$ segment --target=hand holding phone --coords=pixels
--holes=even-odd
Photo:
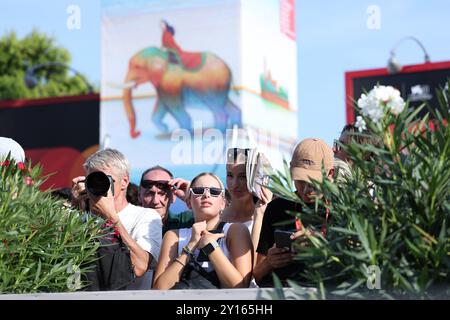
[[[274,235],[275,243],[277,248],[286,248],[290,250],[291,250],[291,247],[293,240],[290,238],[293,233],[294,232],[279,230],[275,230]]]

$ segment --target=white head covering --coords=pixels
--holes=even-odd
[[[5,159],[10,151],[11,155],[11,159],[13,159],[17,162],[24,162],[25,160],[25,153],[22,147],[14,140],[10,138],[2,137],[0,137],[0,161]]]

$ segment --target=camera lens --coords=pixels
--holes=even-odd
[[[107,175],[102,172],[92,172],[87,176],[86,181],[86,189],[92,194],[96,196],[106,196],[110,187],[110,180]]]

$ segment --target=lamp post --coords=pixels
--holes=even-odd
[[[63,63],[57,62],[48,62],[44,63],[38,64],[28,68],[24,76],[24,81],[27,87],[27,88],[32,89],[39,83],[39,81],[35,74],[36,70],[46,67],[51,67],[55,66],[60,67],[64,67],[70,70],[80,77],[88,88],[88,93],[93,93],[94,91],[92,87],[83,75],[73,68]]]
[[[388,61],[387,70],[388,68],[389,73],[394,74],[398,73],[402,70],[402,66],[397,60],[395,57],[395,51],[400,44],[401,43],[407,40],[412,40],[418,44],[422,49],[424,53],[424,63],[428,63],[430,62],[430,58],[425,48],[421,42],[416,38],[411,36],[409,36],[401,39],[396,43],[390,53],[390,57]]]

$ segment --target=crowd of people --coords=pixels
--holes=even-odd
[[[275,236],[276,231],[289,231],[291,241],[304,241],[309,227],[287,212],[302,212],[302,206],[298,203],[274,196],[269,189],[263,188],[260,198],[255,197],[247,188],[246,164],[248,150],[233,148],[228,150],[226,170],[226,186],[214,173],[202,172],[190,181],[174,176],[169,170],[158,165],[153,166],[143,172],[138,186],[130,183],[130,163],[120,151],[112,149],[99,150],[88,158],[84,164],[85,176],[74,177],[70,191],[54,191],[54,196],[66,198],[68,205],[101,217],[115,227],[116,235],[128,250],[134,279],[121,288],[129,290],[148,289],[273,287],[273,274],[277,275],[283,285],[287,286],[286,279],[299,280],[302,265],[294,259],[296,253],[290,248],[277,246]],[[322,181],[322,167],[330,181],[342,179],[351,173],[351,162],[342,146],[350,143],[356,136],[348,134],[356,131],[353,125],[346,125],[333,149],[320,139],[312,138],[303,140],[295,147],[290,163],[291,176],[298,195],[306,205],[313,205],[316,197],[320,197],[311,184],[312,180]],[[86,187],[86,179],[92,172],[101,172],[109,177],[111,185],[107,194],[99,196],[92,194]],[[319,209],[321,223],[318,227],[325,237],[329,216],[329,211]],[[184,202],[189,210],[176,214],[172,213],[170,208],[177,198]],[[1,139],[0,148],[3,155],[11,151],[11,140]],[[123,266],[111,264],[111,268]]]

